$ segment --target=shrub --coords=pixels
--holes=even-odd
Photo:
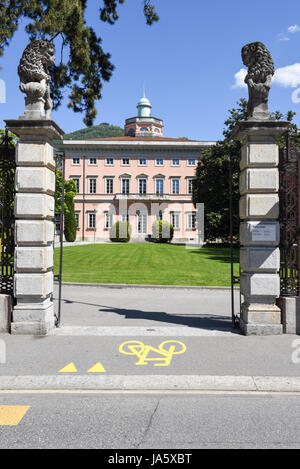
[[[152,229],[152,237],[156,243],[166,243],[171,241],[173,237],[174,233],[174,229],[173,225],[163,220],[157,220],[153,222]]]
[[[110,231],[110,240],[114,242],[128,242],[130,241],[131,233],[131,226],[129,222],[117,221],[112,227]]]
[[[72,193],[66,193],[65,195],[64,224],[64,232],[65,238],[67,242],[73,242],[76,240],[77,230],[77,225],[75,216],[74,203],[74,197]]]

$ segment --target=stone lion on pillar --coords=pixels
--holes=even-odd
[[[271,117],[268,107],[268,99],[271,86],[272,78],[274,74],[274,63],[271,54],[263,43],[259,42],[256,42],[245,45],[242,49],[242,58],[244,65],[248,67],[248,72],[245,78],[245,82],[248,86],[249,95],[248,110],[248,120],[269,120]]]
[[[53,65],[55,60],[54,51],[54,45],[48,41],[44,40],[37,40],[28,44],[24,51],[18,67],[18,72],[20,79],[20,83],[19,87],[22,92],[26,94],[25,101],[25,113],[24,118],[33,119],[45,118],[48,119],[51,117],[51,113],[53,106],[50,96],[50,75],[48,71],[48,68]]]

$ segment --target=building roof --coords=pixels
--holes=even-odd
[[[192,140],[180,138],[176,138],[158,137],[138,137],[125,136],[121,137],[113,137],[99,138],[87,139],[90,141],[166,141],[183,142],[187,141],[192,142],[197,142],[196,140]]]
[[[213,146],[217,142],[207,141],[187,140],[178,138],[156,137],[138,137],[124,136],[122,137],[117,137],[99,138],[84,140],[66,140],[57,143],[56,147],[62,150],[67,149],[75,150],[75,149],[87,151],[87,150],[104,149],[102,150],[113,149],[140,150],[141,148],[144,150],[154,150],[159,149],[168,151],[178,149],[186,151],[198,151],[205,147]]]

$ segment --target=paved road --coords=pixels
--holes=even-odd
[[[0,389],[52,389],[61,386],[65,389],[109,389],[170,389],[203,389],[202,377],[215,377],[220,385],[217,389],[266,389],[266,385],[258,386],[255,377],[282,377],[281,387],[276,380],[267,386],[268,390],[300,390],[300,364],[292,360],[296,336],[244,337],[231,328],[230,313],[230,295],[228,291],[220,290],[158,289],[121,289],[63,286],[62,327],[55,330],[53,336],[43,337],[1,335],[0,339],[6,347],[6,360],[0,360]],[[174,355],[162,354],[159,349],[167,341],[166,351],[175,344]],[[101,368],[97,376],[91,370],[96,365]],[[129,342],[123,350],[127,350],[127,355],[119,348],[124,342]],[[216,389],[216,385],[205,384],[204,389]],[[63,374],[59,372],[72,364]],[[225,383],[223,376],[231,377]],[[135,349],[129,349],[133,342]],[[241,377],[240,382],[235,379]]]
[[[214,290],[206,289],[202,290],[186,289],[117,288],[110,288],[79,286],[62,286],[62,326],[85,326],[150,326],[154,325],[159,326],[182,325],[208,328],[222,328],[230,326],[231,318],[231,299],[229,290]],[[238,310],[239,295],[236,291],[236,309]],[[55,289],[55,298],[58,298],[58,288],[56,284]]]
[[[262,395],[234,395],[142,394],[118,395],[106,394],[66,394],[26,395],[6,394],[0,396],[0,421],[2,405],[12,405],[31,406],[17,426],[0,426],[0,448],[129,448],[133,450],[139,448],[167,448],[171,449],[214,448],[300,448],[300,396]]]

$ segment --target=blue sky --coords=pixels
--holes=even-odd
[[[141,0],[128,0],[119,7],[120,18],[114,26],[98,21],[98,0],[88,0],[87,23],[94,27],[103,40],[102,45],[104,50],[111,53],[115,69],[112,79],[104,84],[102,101],[97,102],[98,115],[94,123],[107,122],[123,127],[125,119],[136,115],[136,105],[145,86],[147,96],[152,104],[152,115],[163,119],[165,124],[164,135],[170,137],[186,137],[199,140],[214,140],[222,137],[223,124],[229,110],[240,97],[247,97],[247,90],[243,85],[244,68],[240,54],[241,47],[248,42],[261,41],[268,47],[274,59],[276,72],[270,96],[270,109],[286,113],[290,108],[298,113],[294,121],[300,126],[300,9],[299,0],[253,0],[246,2],[239,0],[184,0],[154,0],[161,20],[149,28],[143,18]],[[24,21],[0,61],[0,79],[6,83],[6,103],[0,88],[0,127],[4,127],[2,119],[16,118],[24,112],[24,97],[18,88],[17,65],[28,40],[24,32]],[[82,122],[83,116],[66,108],[67,99],[52,116],[66,133],[85,127]]]

